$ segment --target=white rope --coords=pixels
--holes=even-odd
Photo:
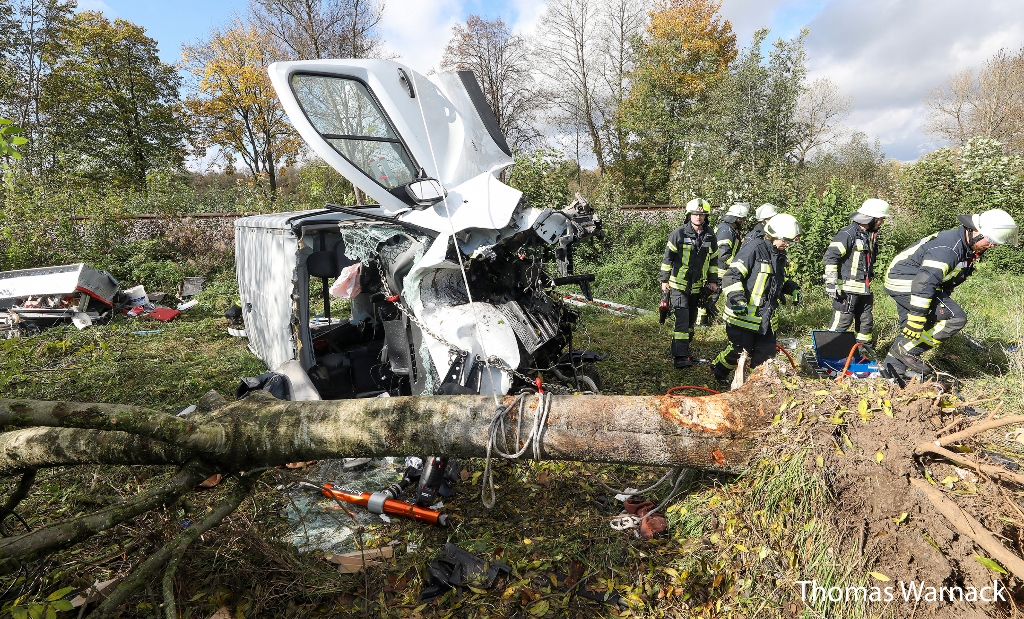
[[[442,186],[442,200],[451,232],[451,237],[455,247],[455,253],[459,263],[461,272],[474,321],[474,327],[481,350],[485,359],[489,358],[480,331],[480,320],[476,313],[466,271],[448,203],[447,194],[447,189]],[[440,176],[440,171],[432,144],[432,140],[423,109],[421,92],[417,85],[415,96],[418,106],[435,172]],[[501,371],[499,370],[498,385],[492,385],[492,395],[496,406],[501,405],[497,394],[500,389]],[[436,179],[440,185],[440,179]]]
[[[496,502],[496,495],[491,464],[492,452],[503,459],[518,459],[532,446],[534,461],[541,461],[542,434],[550,411],[552,394],[543,392],[538,393],[536,412],[530,432],[525,438],[521,447],[515,453],[509,453],[498,447],[496,443],[500,431],[503,443],[507,446],[507,434],[505,430],[505,418],[518,405],[518,413],[516,439],[517,444],[522,437],[521,432],[524,413],[526,392],[520,394],[507,406],[499,407],[488,428],[488,438],[481,491],[481,499],[485,508],[492,509]]]

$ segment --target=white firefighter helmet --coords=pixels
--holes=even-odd
[[[698,198],[694,198],[686,204],[685,211],[687,215],[696,213],[697,214],[710,214],[710,205],[705,200]]]
[[[750,210],[750,204],[746,202],[740,202],[742,203],[737,203],[730,206],[726,214],[728,216],[739,218],[745,218],[749,216]]]
[[[760,206],[756,209],[755,216],[756,219],[763,222],[773,217],[779,213],[778,208],[768,202]]]
[[[875,219],[889,218],[891,214],[891,208],[888,202],[877,198],[870,198],[865,201],[851,217],[854,222],[862,224],[869,224]]]
[[[1016,245],[1018,241],[1018,227],[1011,215],[1002,209],[992,209],[979,214],[957,216],[961,223],[967,227],[975,230],[996,245]]]
[[[796,218],[791,215],[784,213],[780,213],[775,215],[769,219],[764,228],[765,236],[772,239],[778,239],[790,242],[796,242],[799,238],[802,232],[801,227]]]

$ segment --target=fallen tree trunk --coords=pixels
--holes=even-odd
[[[0,472],[12,473],[27,468],[86,462],[91,453],[96,463],[126,463],[125,434],[142,446],[150,463],[183,463],[194,456],[221,468],[233,470],[324,458],[403,456],[411,454],[441,453],[457,457],[485,457],[496,407],[492,396],[426,396],[287,403],[258,391],[247,398],[184,421],[146,409],[101,404],[0,400],[0,420],[9,425],[90,428],[88,444],[78,439],[72,456],[67,441],[22,440],[37,433],[57,435],[46,431],[14,431],[6,442],[0,434]],[[751,446],[772,416],[765,412],[766,401],[754,389],[772,388],[779,380],[774,371],[766,371],[739,390],[705,397],[669,396],[550,396],[550,405],[539,441],[539,459],[677,466],[738,473],[745,468]],[[537,414],[537,399],[532,395],[520,421],[514,409],[507,415],[505,427],[531,427]],[[502,404],[507,406],[514,398],[506,396]]]

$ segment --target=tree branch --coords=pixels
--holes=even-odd
[[[911,479],[910,483],[917,491],[930,501],[937,510],[962,534],[974,541],[994,559],[1018,578],[1024,578],[1024,560],[1009,550],[986,528],[952,501],[946,498],[942,492],[932,487],[923,479]]]
[[[104,617],[109,615],[125,601],[134,592],[147,585],[164,565],[169,564],[163,579],[163,594],[167,619],[176,619],[177,614],[173,596],[173,576],[178,562],[193,542],[216,525],[233,512],[250,493],[259,475],[243,476],[230,496],[219,505],[197,526],[192,526],[180,533],[158,551],[134,569],[89,617]]]
[[[0,512],[0,535],[7,536],[7,532],[4,523],[9,515],[14,514],[14,510],[23,499],[26,498],[35,480],[36,472],[35,467],[24,471],[18,486],[8,499]]]
[[[217,448],[224,440],[223,428],[218,425],[200,425],[189,419],[182,419],[166,413],[146,408],[112,404],[56,402],[0,399],[0,425],[62,427],[129,432],[188,449],[203,451]]]
[[[169,480],[159,487],[150,490],[129,501],[82,516],[46,526],[19,536],[0,539],[0,575],[5,575],[15,571],[22,562],[31,561],[72,545],[166,503],[193,487],[214,472],[209,466],[194,460],[181,469]]]
[[[148,438],[119,431],[109,432],[71,428],[29,428],[0,434],[0,475],[10,475],[27,468],[38,468],[95,463],[100,464],[149,464],[154,465],[183,464],[193,457],[192,452]]]

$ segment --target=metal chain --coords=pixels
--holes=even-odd
[[[480,361],[485,367],[497,369],[519,378],[528,384],[534,383],[534,378],[522,373],[511,367],[502,359],[496,356],[485,358],[473,355],[468,351],[448,341],[433,331],[415,316],[412,310],[402,302],[400,295],[394,294],[389,285],[382,261],[376,260],[378,269],[385,294],[388,299],[393,299],[392,303],[426,334],[432,338],[448,347],[450,353],[459,353],[471,356]],[[569,392],[559,387],[548,386],[549,390],[567,393]]]

